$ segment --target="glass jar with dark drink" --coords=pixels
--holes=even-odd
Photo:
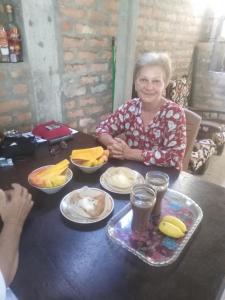
[[[155,217],[159,217],[161,213],[161,206],[162,200],[167,190],[169,183],[169,177],[166,173],[159,171],[151,171],[146,173],[146,183],[150,185],[151,187],[155,189],[156,193],[156,200],[155,205],[152,212],[152,216]]]
[[[130,199],[133,212],[133,216],[131,226],[132,230],[139,233],[144,233],[148,230],[150,217],[153,208],[156,200],[156,195],[154,189],[149,186],[150,185],[144,184],[135,184],[132,188],[130,196]]]

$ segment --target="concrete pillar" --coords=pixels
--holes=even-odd
[[[117,37],[116,65],[115,91],[113,110],[115,110],[122,104],[127,100],[131,98],[132,90],[133,76],[133,72],[135,59],[136,41],[137,27],[137,23],[139,8],[139,0],[121,0],[119,6],[119,23]]]
[[[55,14],[57,2],[53,0],[38,0],[40,1],[32,0],[21,0],[22,11],[24,23],[24,29],[27,48],[27,56],[30,67],[31,75],[31,79],[34,93],[32,101],[33,108],[33,112],[36,118],[36,122],[41,122],[53,119],[61,121],[62,117],[62,112],[60,94],[60,74],[59,70],[60,68],[58,55],[59,51],[57,36],[58,28],[57,18]]]

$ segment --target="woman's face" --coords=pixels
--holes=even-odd
[[[156,102],[161,100],[162,94],[165,87],[164,78],[165,74],[162,68],[158,66],[143,66],[139,71],[136,78],[135,83],[135,89],[138,95],[138,96],[143,102],[150,103]]]

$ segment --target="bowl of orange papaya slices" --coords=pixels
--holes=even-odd
[[[102,146],[99,146],[95,147],[78,149],[74,149],[70,155],[71,163],[85,173],[89,173],[90,174],[95,172],[101,168],[101,167],[107,163],[109,155],[109,151],[108,150],[104,150]]]

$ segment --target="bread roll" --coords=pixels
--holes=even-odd
[[[106,181],[110,186],[123,190],[129,189],[134,183],[136,179],[136,174],[131,169],[123,167],[112,167],[107,170],[105,177],[104,177]]]
[[[83,196],[78,193],[80,192],[76,192],[71,195],[70,201],[71,209],[75,211],[74,212],[84,217],[91,218],[95,218],[99,217],[104,210],[105,206],[105,194],[103,193],[99,193],[98,195],[92,196]]]

